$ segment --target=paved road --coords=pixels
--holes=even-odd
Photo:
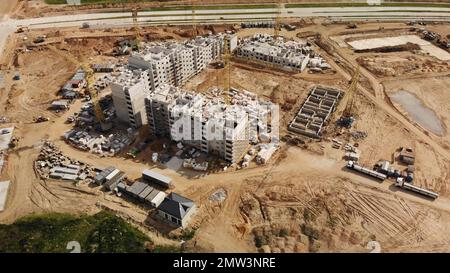
[[[418,7],[346,7],[336,8],[285,8],[281,11],[283,17],[327,17],[339,20],[353,19],[353,18],[373,20],[390,20],[395,19],[400,20],[425,19],[444,21],[450,21],[450,8],[440,8],[432,7],[428,8]],[[32,28],[38,28],[42,27],[46,28],[80,26],[82,22],[88,22],[94,27],[106,27],[130,25],[132,21],[130,12],[116,12],[114,13],[100,13],[68,15],[17,20],[7,18],[3,18],[0,22],[0,52],[3,52],[4,44],[8,36],[20,25],[26,25]],[[268,8],[270,9],[235,9],[213,10],[197,10],[195,18],[197,23],[210,23],[237,22],[255,20],[271,20],[277,14],[277,9]],[[189,24],[192,19],[192,11],[187,10],[178,10],[174,11],[146,11],[139,14],[141,24],[166,24],[170,23]]]

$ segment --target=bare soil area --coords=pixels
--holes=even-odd
[[[0,213],[0,223],[10,223],[19,217],[35,212],[50,211],[77,213],[94,213],[101,209],[112,210],[144,230],[157,243],[179,244],[178,240],[170,239],[171,231],[152,217],[153,211],[135,202],[117,197],[98,188],[83,184],[76,186],[71,183],[53,180],[42,181],[35,173],[33,164],[38,155],[42,138],[57,143],[63,153],[91,165],[103,167],[112,165],[127,173],[131,180],[140,177],[142,170],[149,167],[173,178],[176,192],[194,200],[199,208],[190,226],[196,229],[194,238],[187,243],[188,248],[195,251],[233,252],[368,252],[367,241],[375,240],[380,242],[383,252],[420,252],[449,251],[450,203],[450,174],[449,137],[424,136],[416,131],[414,125],[398,117],[400,112],[387,100],[359,89],[355,99],[356,122],[352,130],[367,132],[367,138],[353,139],[346,130],[342,130],[334,125],[342,110],[342,104],[332,117],[325,138],[320,141],[309,140],[299,147],[283,143],[281,148],[266,166],[252,165],[246,169],[222,171],[205,175],[199,172],[195,177],[152,163],[146,158],[131,159],[120,157],[105,158],[75,149],[61,140],[61,135],[72,127],[64,120],[82,107],[81,101],[75,101],[69,111],[55,115],[46,110],[61,85],[77,69],[68,60],[43,48],[30,51],[9,51],[9,67],[1,93],[0,114],[11,118],[11,125],[16,127],[15,135],[20,139],[18,146],[10,151],[1,178],[12,180],[6,210]],[[290,74],[232,61],[232,85],[256,93],[262,98],[282,104],[282,134],[286,134],[285,126],[297,111],[313,85],[320,84],[347,90],[349,77],[343,77],[346,69],[339,66],[336,56],[331,56],[320,50],[336,72],[328,74]],[[440,196],[435,202],[396,188],[391,180],[380,182],[347,170],[343,159],[344,151],[332,148],[331,138],[339,138],[344,142],[357,143],[362,153],[360,164],[370,168],[382,158],[400,166],[396,159],[396,150],[403,145],[413,147],[416,152],[415,184],[438,192]],[[109,58],[106,54],[121,35],[131,35],[126,29],[112,32],[77,32],[70,29],[53,36],[56,46],[66,49],[82,61],[92,62]],[[443,92],[448,84],[447,77],[435,77],[410,81],[384,81],[387,95],[402,87],[415,94],[437,113],[448,129],[449,97]],[[183,88],[205,92],[210,86],[223,85],[223,70],[209,68],[191,81]],[[346,32],[345,25],[328,26],[319,24],[292,33],[316,30],[326,36]],[[149,30],[156,39],[183,39],[185,33],[172,28]],[[223,201],[211,201],[209,196],[221,189],[227,194]],[[50,116],[52,121],[44,123],[31,123],[32,118],[38,115]],[[354,64],[356,56],[339,49],[333,49]],[[381,84],[379,79],[368,72],[373,77],[367,82]],[[14,73],[20,73],[21,81],[12,81]],[[362,25],[361,29],[373,29],[375,24]],[[385,27],[399,27],[393,23]]]

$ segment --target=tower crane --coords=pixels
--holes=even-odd
[[[193,33],[192,34],[192,38],[195,38],[197,35],[197,24],[196,19],[195,4],[195,0],[191,0],[192,18],[191,16],[192,25],[192,29]]]
[[[279,37],[280,25],[282,9],[282,0],[277,0],[276,7],[277,9],[275,18],[274,23],[274,36],[275,38]]]
[[[347,96],[345,108],[341,117],[340,122],[343,126],[347,127],[351,127],[352,124],[354,119],[354,102],[355,94],[357,90],[357,85],[359,80],[360,74],[360,68],[361,67],[357,66],[355,72],[352,77],[350,81],[350,85],[346,93],[346,98]]]
[[[135,41],[137,50],[139,50],[141,43],[141,39],[140,28],[138,20],[138,12],[140,8],[139,4],[136,2],[140,0],[134,0],[134,5],[132,9],[133,28],[135,32]]]
[[[230,100],[229,95],[231,88],[231,62],[230,64],[231,55],[229,41],[226,39],[224,39],[224,50],[223,55],[225,75],[224,86],[223,95],[224,93],[224,100],[226,104],[230,104]]]
[[[92,101],[93,105],[94,113],[97,121],[99,122],[101,130],[104,131],[111,129],[111,123],[107,123],[99,102],[98,93],[93,89],[94,77],[94,73],[92,69],[89,65],[84,63],[80,63],[74,56],[69,53],[66,53],[58,49],[52,45],[46,45],[49,49],[77,66],[81,67],[86,74],[86,82],[87,82],[85,91],[90,97]]]

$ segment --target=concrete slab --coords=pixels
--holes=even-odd
[[[183,159],[180,158],[176,156],[174,156],[164,165],[167,167],[172,170],[177,171],[182,167],[183,163]]]
[[[419,45],[421,49],[437,59],[445,61],[450,60],[450,53],[442,49],[437,47],[431,43],[427,41],[422,39],[416,35],[402,35],[402,36],[375,38],[356,40],[347,43],[350,45],[356,50],[364,50],[382,47],[403,45],[409,43],[411,43]]]
[[[10,127],[8,128],[1,128],[0,131],[0,151],[5,150],[9,148],[9,144],[13,135],[14,127]]]
[[[0,184],[0,211],[2,211],[4,210],[7,198],[8,190],[10,182],[11,181],[1,181]]]

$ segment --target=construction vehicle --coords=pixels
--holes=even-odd
[[[83,22],[81,27],[82,29],[86,29],[90,28],[90,24],[88,22],[84,22],[84,24]]]
[[[29,28],[25,26],[19,25],[18,27],[17,25],[16,33],[21,33],[29,31]]]
[[[350,81],[350,85],[346,93],[346,105],[341,118],[339,119],[338,124],[344,127],[351,128],[352,125],[354,121],[354,101],[355,93],[357,89],[357,85],[359,80],[360,72],[360,68],[358,65],[355,71],[355,72]]]
[[[36,37],[33,41],[33,43],[37,44],[39,43],[43,43],[45,41],[45,37],[43,36],[40,36]]]
[[[435,199],[439,197],[439,194],[426,189],[421,188],[409,183],[405,182],[403,177],[398,177],[396,181],[395,186],[411,191],[415,192],[428,197]]]
[[[401,161],[406,164],[410,164],[410,165],[414,164],[415,158],[414,152],[413,148],[409,147],[400,147],[400,152],[399,157],[400,161]]]
[[[382,181],[383,181],[388,178],[387,177],[386,175],[373,170],[368,169],[358,165],[353,161],[348,161],[347,165],[345,166],[348,168],[359,172],[370,176],[378,179]]]
[[[39,123],[48,121],[51,120],[47,117],[41,116],[37,116],[39,117],[36,117],[32,120],[36,123]]]
[[[348,29],[356,29],[357,28],[357,24],[355,23],[349,23],[347,26]]]
[[[14,148],[18,145],[19,139],[16,137],[12,137],[10,143],[8,144],[9,148]]]
[[[85,92],[91,99],[93,103],[94,112],[96,119],[100,126],[100,131],[106,131],[112,128],[112,122],[106,122],[103,112],[100,105],[98,96],[97,92],[93,89],[94,77],[94,73],[91,67],[87,64],[81,63],[73,56],[69,53],[65,53],[51,45],[47,45],[48,48],[59,55],[65,58],[74,64],[81,66],[81,68],[86,74],[86,83],[87,81]]]

